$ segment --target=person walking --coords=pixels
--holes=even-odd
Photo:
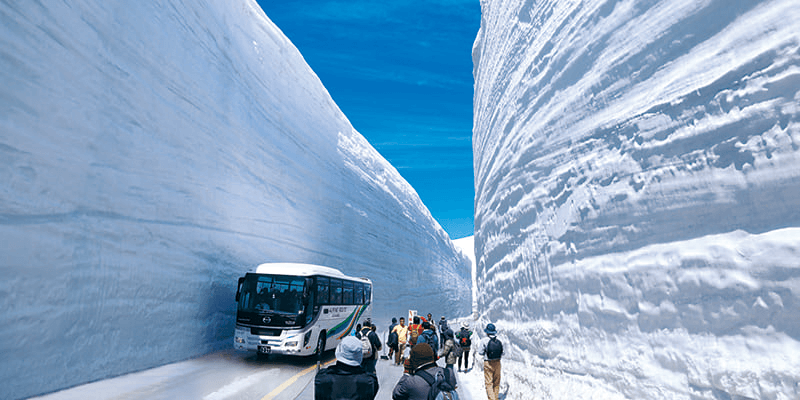
[[[415,345],[419,336],[423,331],[423,327],[420,323],[420,316],[414,316],[413,322],[409,327],[409,342],[411,346]]]
[[[450,369],[455,375],[454,365],[457,361],[461,349],[459,345],[455,342],[454,337],[454,332],[448,328],[442,332],[442,335],[445,339],[440,356],[445,359],[446,368]]]
[[[501,358],[503,354],[503,346],[499,339],[496,338],[497,332],[495,325],[490,322],[484,330],[488,337],[482,340],[479,354],[483,356],[484,360],[484,375],[486,392],[489,400],[498,400],[501,377]]]
[[[427,316],[427,320],[430,324],[431,325],[431,329],[436,336],[437,341],[437,345],[435,348],[439,348],[438,343],[440,331],[437,331],[436,323],[437,322],[432,319],[432,314],[428,312]]]
[[[438,354],[438,340],[430,322],[426,321],[422,323],[423,330],[416,343],[427,343],[433,348],[434,354]]]
[[[394,332],[394,327],[397,326],[397,318],[393,317],[388,332],[389,332],[386,343],[389,350],[388,353],[388,359],[391,359],[393,355],[398,349],[398,340],[397,333]]]
[[[360,340],[352,336],[346,336],[337,347],[335,354],[337,363],[329,367],[318,371],[314,380],[314,400],[336,400],[341,399],[374,400],[379,390],[379,383],[376,375],[365,371],[361,366],[362,358],[362,346]]]
[[[380,340],[378,336],[372,328],[373,324],[369,321],[364,321],[362,329],[358,336],[362,343],[363,354],[362,365],[366,371],[375,374],[376,372],[376,365],[378,357],[378,353],[382,348]]]
[[[397,334],[398,341],[397,350],[395,353],[395,365],[400,365],[405,359],[403,356],[405,349],[407,345],[409,332],[407,327],[405,325],[405,320],[402,316],[399,320],[399,324],[395,326],[392,332]]]
[[[458,357],[458,370],[460,373],[462,366],[462,360],[463,362],[463,366],[465,371],[467,371],[469,366],[469,355],[471,347],[471,340],[472,332],[469,328],[469,324],[464,320],[461,324],[461,328],[459,332],[455,335],[456,342],[461,348],[461,353]]]
[[[448,329],[449,329],[448,323],[445,317],[446,316],[441,316],[441,317],[438,323],[438,330],[440,338],[440,348],[444,347],[444,343],[446,339],[444,335],[442,334]]]
[[[434,382],[431,378],[435,377],[440,371],[445,378],[444,386],[448,390],[455,390],[456,384],[455,377],[451,370],[436,366],[435,355],[430,345],[426,343],[419,343],[411,349],[411,353],[409,359],[409,367],[410,373],[404,374],[393,389],[392,396],[392,400],[427,400],[431,385],[429,381]],[[443,387],[441,384],[439,388]]]

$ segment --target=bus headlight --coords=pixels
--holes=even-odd
[[[289,342],[285,342],[285,346],[288,347],[297,347],[299,342],[297,341],[287,341]]]
[[[243,337],[237,336],[235,338],[235,343],[239,343],[243,344],[245,343],[245,339]]]

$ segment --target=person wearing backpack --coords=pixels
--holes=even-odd
[[[461,328],[459,332],[455,335],[457,342],[461,349],[461,353],[458,357],[458,371],[461,372],[462,360],[463,362],[464,370],[467,371],[469,364],[469,355],[471,347],[471,338],[472,332],[469,328],[469,324],[464,320],[461,324]]]
[[[432,323],[425,321],[422,325],[423,330],[418,338],[417,343],[425,343],[429,344],[432,348],[435,354],[437,354],[439,347],[438,343],[438,339],[432,327]]]
[[[449,329],[447,320],[446,320],[445,316],[441,316],[441,317],[438,323],[438,331],[440,334],[440,348],[444,347],[444,343],[446,339],[444,335],[444,332]]]
[[[454,365],[458,358],[461,353],[461,347],[455,342],[454,335],[453,331],[447,327],[442,333],[442,335],[445,339],[440,356],[445,358],[446,367],[452,371],[454,370]]]
[[[412,348],[409,359],[409,367],[410,373],[403,375],[394,388],[392,394],[392,400],[424,400],[442,398],[458,399],[455,389],[456,385],[455,377],[451,370],[437,366],[434,353],[430,345],[426,343],[419,343]]]
[[[479,354],[484,357],[484,369],[485,387],[489,400],[497,400],[499,395],[499,391],[501,379],[501,358],[503,354],[503,346],[501,341],[496,338],[497,332],[495,325],[489,322],[484,332],[489,336],[481,341],[481,348]]]
[[[375,374],[367,373],[361,365],[362,359],[362,346],[360,340],[352,336],[346,336],[337,347],[335,354],[337,363],[329,367],[318,371],[314,380],[314,400],[337,400],[341,399],[374,400],[379,389],[379,381]]]
[[[388,334],[386,343],[389,350],[387,355],[388,359],[392,359],[393,355],[398,349],[398,336],[394,329],[397,324],[397,318],[393,317],[392,322],[388,330],[389,334]]]
[[[412,347],[416,344],[419,336],[423,331],[422,325],[420,323],[420,316],[414,316],[413,322],[409,327],[409,342]]]
[[[368,373],[376,374],[376,366],[378,355],[378,353],[382,348],[379,337],[372,328],[371,322],[365,321],[361,331],[357,337],[361,340],[362,346],[363,359],[361,364]]]

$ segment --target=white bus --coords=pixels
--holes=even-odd
[[[291,263],[270,263],[260,265],[253,271],[239,279],[236,297],[237,311],[234,344],[234,349],[256,352],[260,355],[277,354],[306,356],[320,354],[327,349],[334,349],[343,338],[353,333],[356,325],[371,318],[372,283],[369,279],[350,277],[335,269],[316,265]]]

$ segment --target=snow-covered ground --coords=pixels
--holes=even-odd
[[[19,398],[189,358],[232,345],[235,284],[238,277],[261,262],[275,261],[316,263],[340,268],[347,274],[371,277],[375,284],[375,320],[406,314],[408,308],[431,309],[451,315],[469,314],[469,260],[458,251],[406,181],[352,127],[297,50],[252,0],[80,1],[0,2],[0,272],[0,398]],[[429,294],[424,299],[396,289],[407,283]]]
[[[800,133],[800,9],[796,0],[750,1],[559,1],[483,0],[482,26],[473,51],[476,81],[473,147],[475,155],[477,288],[480,325],[492,320],[512,347],[504,362],[509,399],[552,398],[737,398],[800,399]]]

